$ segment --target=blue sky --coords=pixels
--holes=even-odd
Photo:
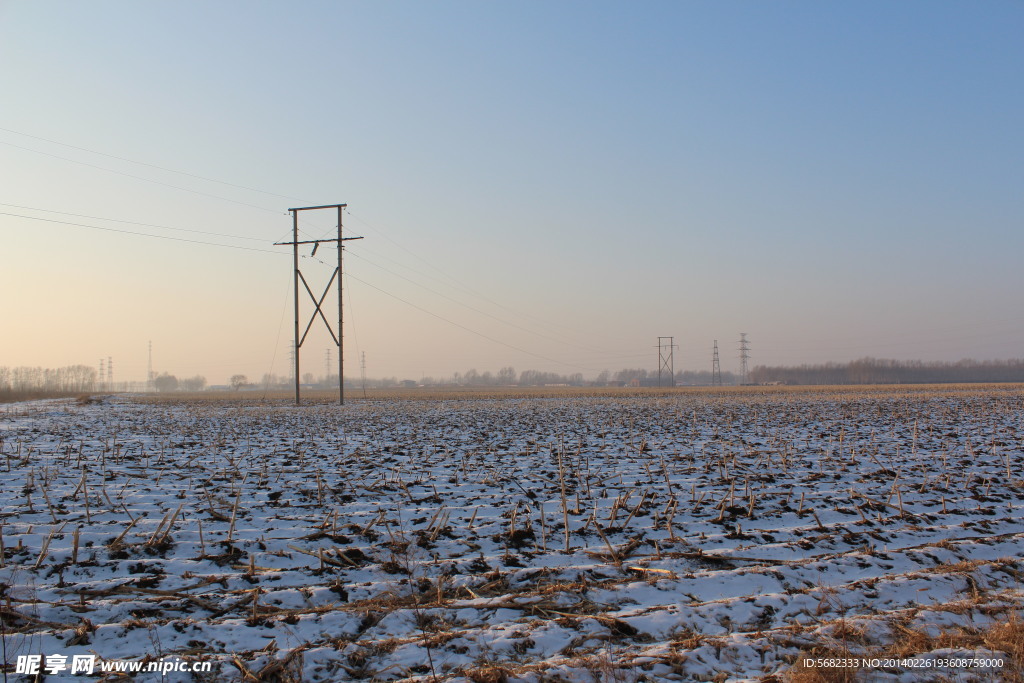
[[[726,368],[734,370],[738,332],[749,333],[754,363],[783,364],[875,357],[939,359],[1021,357],[1024,323],[1020,319],[1024,94],[1024,4],[1019,2],[777,3],[731,2],[359,2],[7,2],[0,3],[0,213],[5,249],[3,320],[0,365],[64,365],[113,356],[125,379],[144,378],[147,341],[153,340],[155,369],[222,382],[229,374],[285,373],[291,324],[288,256],[129,235],[25,218],[29,216],[263,249],[287,236],[292,205],[348,202],[348,233],[366,236],[348,249],[346,360],[353,376],[365,350],[369,375],[411,377],[512,366],[593,375],[605,368],[656,367],[656,337],[676,336],[676,368],[705,369],[717,338]],[[307,369],[320,375],[328,339],[315,332],[302,350]],[[55,211],[201,231],[192,233],[62,216]],[[304,258],[303,271],[326,284],[329,267]],[[328,214],[307,227],[316,237],[332,229]]]

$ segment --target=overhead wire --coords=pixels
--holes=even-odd
[[[6,216],[78,227],[142,237],[147,237],[188,243],[266,253],[282,254],[285,252],[236,245],[217,243],[172,236],[154,234],[86,224],[5,212],[0,212],[0,216]]]
[[[0,215],[105,231],[142,237],[146,237],[176,241],[187,243],[276,254],[283,254],[284,252],[235,245],[223,244],[170,236],[152,234],[73,222],[4,212],[0,212]],[[502,341],[444,317],[377,286],[349,274],[348,277],[357,281],[371,288],[458,328],[498,344],[535,357],[562,365],[579,368],[580,366],[544,356]],[[311,256],[303,256],[303,258],[311,259],[327,266],[326,262]]]
[[[354,280],[375,290],[429,315],[461,329],[491,341],[524,353],[557,363],[573,367],[577,366],[543,356],[501,341],[433,312],[353,275],[347,272],[343,274],[346,279]],[[317,262],[329,268],[335,267],[312,255],[302,255],[300,258]],[[349,288],[349,295],[351,298],[351,288]]]
[[[428,260],[420,253],[409,249],[391,237],[378,226],[372,225],[346,208],[345,213],[402,250],[442,275],[450,281],[452,287],[479,298],[490,305],[500,308],[512,314],[547,325],[551,323],[536,316],[513,309],[499,302],[493,300],[481,293],[478,287],[472,287],[451,276],[450,270],[436,266]]]
[[[393,293],[347,273],[343,273],[347,279],[352,279],[401,302],[456,327],[492,342],[534,357],[561,365],[591,371],[595,369],[548,357],[500,340],[413,303]],[[182,242],[186,243],[282,255],[286,252],[212,242],[105,227],[5,212],[0,212],[0,215],[123,234]],[[302,255],[301,258],[315,261],[327,267],[334,267],[314,256]],[[429,289],[432,293],[445,298],[451,298]],[[525,331],[530,332],[527,328],[512,324],[514,326]],[[204,234],[216,235],[216,233],[207,233],[200,231],[194,231]],[[351,291],[349,291],[350,305],[351,309]],[[276,363],[276,348],[275,346],[274,358]],[[485,312],[473,309],[487,316]],[[280,331],[277,338],[279,343]]]
[[[379,227],[354,214],[347,207],[343,210],[349,216],[441,275],[442,279],[393,260],[387,259],[419,275],[462,291],[510,313],[545,324],[550,322],[517,310],[482,295],[478,288],[470,287],[452,276],[449,270],[437,267],[420,253],[407,248]],[[304,202],[308,200],[166,167],[1,127],[1,131],[84,152],[161,171],[261,194]],[[284,212],[211,193],[160,181],[0,140],[1,144],[17,149],[149,183],[224,201],[280,215]],[[508,321],[432,289],[377,263],[356,252],[351,254],[420,288],[502,323],[552,341],[590,349],[606,358],[639,358],[647,355],[634,354],[608,355],[604,351],[553,337]],[[201,245],[268,253],[284,254],[278,251],[133,231],[5,212],[0,215],[104,231]],[[233,239],[260,241],[260,238],[159,225],[121,219],[107,218],[21,205],[0,203],[4,206],[88,219],[113,222]],[[353,276],[354,279],[420,310],[479,336],[528,354],[564,365],[568,364],[507,344],[440,316]],[[1007,333],[1000,331],[985,331],[956,337],[973,339],[996,337]],[[883,347],[906,346],[917,342],[905,339],[882,344]],[[859,345],[849,345],[849,338],[843,338],[847,344],[829,347],[839,349],[864,348]],[[300,227],[298,231],[307,236],[313,237]],[[316,226],[304,217],[304,222]],[[944,326],[943,331],[949,333],[949,328]]]
[[[7,128],[0,127],[0,131],[6,132],[89,153],[105,157],[181,175],[205,181],[254,192],[302,202],[309,200],[288,196],[265,190],[207,177],[193,173],[170,168],[129,158],[74,145],[67,143]]]
[[[185,171],[165,167],[62,142],[1,127],[0,130],[105,157],[181,175],[205,181],[267,195],[304,202],[311,201],[303,199],[216,179]],[[218,195],[159,181],[101,166],[0,140],[0,143],[14,148],[85,166],[134,179],[204,196],[280,215],[288,215],[288,213]],[[300,228],[302,234],[313,237]]]
[[[551,341],[595,351],[599,351],[585,345],[570,342],[547,335],[509,321],[487,312],[416,282],[409,278],[386,267],[376,263],[357,252],[349,252],[349,255],[361,260],[412,284],[423,290],[464,307],[476,313],[497,321],[508,326]]]
[[[21,205],[0,202],[0,206],[17,208],[82,218],[143,226],[182,232],[187,232],[236,239],[255,241],[266,243],[267,239],[248,236],[236,235],[176,227],[128,220],[103,217],[74,213]]]
[[[348,296],[349,304],[349,314],[347,317],[353,336],[356,349],[357,357],[361,356],[361,350],[358,338],[357,330],[354,318],[354,306],[352,300],[351,287],[346,285],[345,289]],[[348,278],[348,273],[346,272],[341,274],[347,282]],[[341,332],[343,336],[343,329]],[[344,381],[342,377],[341,381]]]
[[[275,340],[275,345],[265,383],[264,388],[263,398],[266,398],[269,387],[270,377],[273,373],[273,371],[276,361],[277,352],[280,346],[281,336],[283,329],[284,322],[287,312],[287,306],[292,290],[292,278],[289,278],[289,282],[285,290],[286,295],[282,307],[282,314],[279,323],[279,328]]]
[[[362,252],[367,251],[362,248],[358,251],[348,251],[349,255],[354,257],[410,283],[423,290],[464,307],[480,315],[490,318],[508,326],[560,344],[585,349],[594,353],[600,354],[604,357],[609,357],[607,350],[598,349],[588,345],[552,336],[518,324],[473,306],[422,284],[391,269],[381,265],[368,258]],[[614,354],[610,357],[637,357],[636,354],[628,353],[626,354]],[[429,278],[429,275],[410,268],[419,274]]]
[[[276,214],[283,212],[246,202],[121,171],[107,167],[0,140],[0,144],[24,151],[161,186],[212,198]],[[305,201],[301,199],[141,161],[6,128],[0,130],[83,152],[222,185],[283,198]],[[201,245],[277,254],[281,252],[264,249],[157,234],[0,211],[1,215],[87,229]],[[108,218],[22,205],[0,203],[3,206],[100,221],[105,221],[233,239],[241,239],[259,241],[259,238],[145,223],[123,219]],[[383,289],[353,276],[353,279],[441,320],[493,342],[556,364],[581,367],[528,351],[494,338],[423,308]],[[458,288],[478,296],[493,305],[518,315],[522,314],[488,298],[460,282],[445,271],[436,267],[379,229],[369,225],[359,217],[351,214],[346,208],[346,213],[376,232],[402,250],[414,256],[444,276]],[[583,345],[566,342],[502,319],[430,288],[426,288],[413,280],[364,258],[369,263],[434,294],[505,324],[549,340],[588,348]],[[304,236],[310,234],[299,227]]]
[[[71,163],[142,181],[231,203],[236,204],[279,215],[288,215],[288,213],[277,209],[273,209],[211,193],[180,186],[70,158],[0,140],[0,144]],[[187,176],[206,181],[279,197],[293,199],[297,198],[210,178],[196,174],[180,171],[101,152],[11,130],[0,128],[2,130],[103,156]]]
[[[225,197],[218,195],[159,181],[93,164],[30,148],[0,140],[0,144],[80,165],[118,175],[174,189],[220,200],[280,215],[281,211]]]
[[[349,278],[403,303],[424,313],[465,331],[497,344],[542,360],[573,368],[594,371],[594,369],[585,367],[559,360],[533,352],[495,338],[449,319],[391,293],[353,275],[349,274]]]
[[[0,128],[3,131],[97,155],[160,170],[174,173],[210,182],[284,198],[306,201],[301,199],[216,179],[189,172],[169,168],[71,144],[6,128]],[[194,193],[275,213],[280,212],[213,194],[158,181],[85,162],[18,145],[1,140],[0,143],[16,148],[69,162],[74,163],[143,181],[153,183],[171,188]],[[352,214],[346,207],[345,212],[353,218],[376,232],[402,250],[417,258],[433,269],[441,273],[458,288],[475,295],[492,305],[517,315],[524,315],[482,295],[476,290],[461,283],[444,270],[438,268],[427,261],[420,255],[401,244],[380,229],[370,225],[360,217]],[[98,220],[106,220],[141,225],[145,227],[152,227],[198,233],[235,239],[259,239],[254,238],[220,234],[210,232],[161,226],[117,219],[108,219],[94,216],[14,205],[7,205],[23,208]],[[583,348],[591,348],[586,345],[554,338],[539,332],[535,332],[517,324],[504,321],[498,317],[480,310],[434,290],[430,290],[435,294],[464,306],[476,312],[487,316],[509,325],[547,339]],[[370,263],[410,282],[422,288],[424,286],[367,259]],[[116,232],[115,229],[65,222],[65,224],[95,229],[101,229]],[[129,234],[142,235],[168,239],[169,237],[126,231],[121,231]],[[311,237],[308,232],[299,227],[299,232]],[[425,277],[430,277],[424,273],[417,271]]]

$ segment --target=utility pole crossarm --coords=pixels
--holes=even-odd
[[[336,238],[328,239],[322,239],[291,242],[279,242],[273,244],[276,246],[290,246],[306,244],[311,244],[330,243],[342,241],[346,241],[363,239],[362,235],[357,237],[347,237],[340,240]]]
[[[305,207],[291,208],[287,210],[290,212],[295,212],[307,210],[315,210],[333,208],[341,209],[347,207],[347,203],[341,203],[343,204],[325,205],[319,206]]]

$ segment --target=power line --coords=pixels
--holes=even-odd
[[[549,322],[530,314],[515,310],[501,303],[484,296],[478,288],[467,285],[452,277],[449,269],[438,267],[423,257],[421,253],[407,248],[384,232],[378,227],[371,225],[358,216],[352,214],[350,210],[346,209],[346,213],[352,218],[390,242],[403,251],[411,255],[433,270],[444,276],[449,282],[445,282],[438,278],[431,278],[437,281],[476,297],[491,305],[523,318],[544,324],[549,324]],[[418,272],[411,267],[400,264],[405,268]],[[567,329],[563,326],[553,325],[560,328]]]
[[[0,127],[2,131],[113,159],[220,184],[278,197],[295,198],[238,184],[206,177],[198,174],[169,168],[10,129]],[[3,141],[4,145],[142,181],[218,199],[274,213],[278,211],[200,191],[163,182]],[[484,296],[476,289],[468,287],[451,276],[448,272],[433,265],[383,232],[345,209],[348,214],[403,250],[419,259],[454,283],[459,288],[481,298],[488,303],[514,314],[530,318],[541,323],[546,321],[516,311]],[[254,238],[178,228],[43,209],[10,204],[1,205],[85,218],[130,224],[236,239],[259,240]],[[82,224],[13,214],[1,214],[86,228],[193,243],[242,249],[247,247],[220,244]],[[586,345],[552,337],[505,320],[435,291],[429,291],[508,325],[556,342],[600,352]],[[423,288],[416,282],[367,259],[370,263]],[[431,277],[425,273],[410,269],[422,276]],[[266,251],[254,248],[249,250]]]
[[[167,172],[183,175],[205,181],[215,183],[281,198],[302,201],[308,201],[303,199],[280,194],[260,189],[211,178],[188,172],[169,168],[157,165],[82,147],[10,129],[0,127],[0,131],[11,133],[57,145],[106,157],[152,168]],[[36,151],[26,148],[21,148],[30,151]]]
[[[0,128],[0,130],[58,145],[114,159],[215,183],[281,198],[294,199],[305,202],[306,200],[216,179],[189,172],[169,168],[58,141],[5,128]],[[228,198],[217,195],[158,181],[61,156],[4,141],[0,141],[4,145],[69,162],[143,181],[205,196],[277,214],[281,213],[280,211]],[[309,235],[305,231],[300,229],[301,233]]]
[[[286,295],[283,303],[282,314],[279,322],[279,326],[277,334],[275,338],[275,344],[266,381],[264,385],[264,391],[263,398],[266,398],[267,392],[269,388],[269,380],[274,371],[277,353],[280,345],[280,339],[283,326],[287,311],[288,298],[291,293],[291,281],[284,290]],[[294,360],[290,361],[293,365]]]
[[[99,226],[90,225],[60,220],[29,216],[5,212],[0,212],[0,215],[59,224],[98,230],[143,237],[147,237],[202,245],[236,249],[281,255],[280,252],[252,247],[209,242],[178,237],[159,235]]]
[[[236,239],[255,241],[266,243],[266,239],[255,237],[212,232],[192,229],[188,229],[156,224],[152,224],[122,219],[118,219],[87,215],[80,214],[28,206],[5,203],[0,202],[0,206],[4,206],[31,210],[89,219],[136,225],[148,227],[201,234]]]
[[[352,255],[366,262],[414,285],[418,288],[434,294],[468,309],[474,312],[487,317],[514,328],[545,339],[570,346],[575,346],[597,352],[601,351],[588,346],[550,336],[506,320],[500,317],[477,308],[466,303],[430,288],[386,267],[376,263],[360,254],[353,253]]]
[[[364,399],[365,397],[365,351],[362,351],[358,340],[357,328],[354,319],[354,307],[352,300],[351,287],[345,287],[348,296],[349,310],[348,318],[349,322],[349,326],[351,330],[357,355],[361,355],[363,359],[362,364],[364,387]],[[343,275],[347,281],[349,275],[346,271]]]
[[[561,365],[590,371],[594,371],[594,369],[568,363],[535,353],[492,337],[432,312],[350,274],[350,278],[422,312],[468,332],[492,342],[534,357]]]
[[[645,357],[639,354],[628,353],[609,354],[607,351],[552,337],[508,321],[476,308],[423,285],[353,252],[351,255],[409,282],[418,288],[454,302],[475,312],[526,332],[558,343],[584,348],[594,353],[600,354],[606,358],[632,358]],[[481,334],[408,302],[398,296],[369,284],[362,280],[351,276],[358,281],[372,287],[385,294],[417,308],[433,316],[477,334]],[[301,258],[315,261],[331,268],[331,266],[317,257],[303,254]],[[543,356],[537,356],[541,358],[573,367],[582,367],[547,358]],[[532,355],[538,355],[507,344],[506,345]],[[593,368],[584,368],[589,370]]]
[[[1,144],[19,149],[96,169],[146,182],[225,201],[280,215],[280,211],[217,195],[163,182],[85,162],[25,147],[1,140]]]
[[[79,223],[12,213],[0,211],[0,215],[97,230],[141,237],[146,237],[201,245],[235,249],[281,255],[281,252],[244,246],[210,242],[185,238],[147,233]],[[345,274],[353,279],[382,293],[431,316],[492,342],[534,357],[561,365],[585,370],[593,372],[594,368],[577,365],[548,357],[499,340],[466,326],[451,320],[406,300],[401,297],[354,276]],[[543,334],[501,319],[425,287],[396,273],[392,273],[434,294],[461,304],[477,312],[527,332],[556,342],[569,343]],[[644,357],[642,354],[607,354],[606,359],[616,358],[620,359]],[[233,236],[194,230],[178,229],[201,234],[238,238],[238,236]],[[312,260],[325,263],[316,257],[303,256]],[[368,262],[389,272],[388,269],[364,259]],[[596,353],[606,354],[607,353],[597,349],[590,349]],[[119,219],[108,219],[91,217],[98,220],[107,220],[116,221]],[[14,205],[0,203],[4,206],[16,206]],[[117,222],[134,223],[130,221],[119,221]],[[169,227],[167,226],[151,226],[155,227]]]

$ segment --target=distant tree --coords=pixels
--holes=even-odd
[[[288,378],[279,376],[279,375],[272,373],[264,373],[260,382],[265,388],[276,387],[283,387],[288,385]]]
[[[230,381],[229,379],[230,384],[234,390],[239,390],[243,386],[247,384],[248,382],[247,376],[243,374],[238,374],[231,376]]]
[[[517,376],[515,369],[511,366],[507,366],[500,369],[497,375],[497,383],[501,385],[510,385],[515,384]]]
[[[160,392],[167,392],[176,391],[179,386],[179,381],[176,377],[165,372],[153,379],[154,388]]]
[[[903,360],[862,358],[848,363],[829,363],[791,367],[778,367],[756,366],[750,374],[754,382],[781,382],[789,384],[868,384],[891,383],[972,382],[1024,382],[1024,359],[981,361],[964,359],[955,363],[943,362],[925,362],[918,360]]]
[[[648,371],[644,369],[625,369],[618,371],[615,375],[615,379],[620,382],[625,382],[627,383],[635,379],[640,380],[646,379],[648,376]]]
[[[185,391],[194,392],[202,391],[205,387],[207,383],[206,378],[200,375],[196,375],[196,376],[180,380],[180,388]]]

